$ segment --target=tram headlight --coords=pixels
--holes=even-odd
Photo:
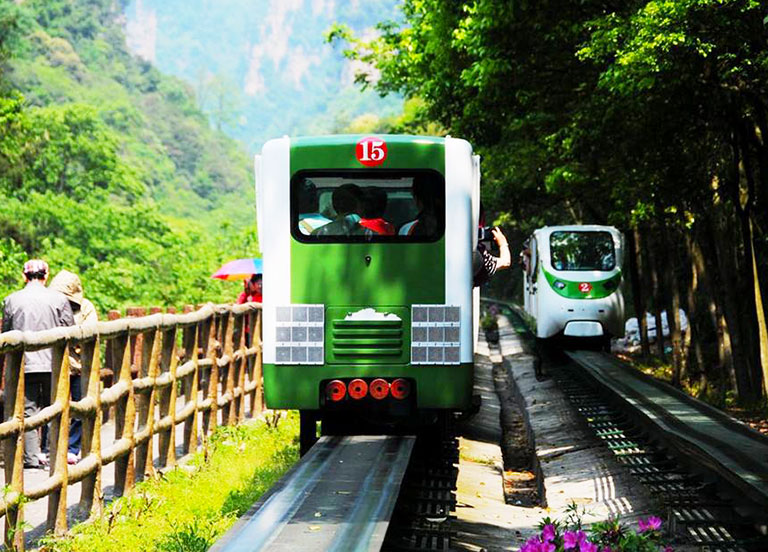
[[[561,290],[565,289],[566,285],[565,283],[559,280],[555,280],[553,284],[553,285],[556,289]]]
[[[618,283],[616,279],[608,279],[610,280],[606,280],[603,284],[603,288],[607,291],[612,291],[616,289]]]
[[[451,305],[412,305],[411,336],[411,364],[460,364],[460,307]]]
[[[275,364],[299,364],[316,365],[324,363],[324,305],[308,304],[300,305],[280,306],[276,308],[276,336],[275,343],[276,347]]]

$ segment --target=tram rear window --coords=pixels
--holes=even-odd
[[[603,271],[612,270],[616,265],[615,249],[612,236],[609,232],[591,231],[556,231],[551,234],[550,241],[551,263],[554,269],[565,271],[569,270],[578,271],[596,270]]]
[[[364,171],[348,170],[300,171],[291,180],[291,217],[292,235],[301,242],[343,243],[356,242],[434,242],[443,236],[445,221],[445,186],[442,174],[431,170],[370,170]]]

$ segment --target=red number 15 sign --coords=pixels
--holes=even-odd
[[[380,165],[386,160],[388,151],[386,143],[382,139],[374,137],[367,137],[360,140],[356,146],[356,156],[358,161],[365,166],[372,167]]]

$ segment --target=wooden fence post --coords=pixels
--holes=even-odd
[[[236,419],[238,424],[245,419],[246,395],[245,387],[246,381],[246,374],[248,370],[249,357],[246,356],[247,346],[247,329],[251,327],[248,325],[249,313],[245,313],[235,318],[236,323],[235,328],[234,340],[237,344],[240,355],[240,359],[235,363],[237,371],[235,375],[236,383],[236,387],[239,391],[239,396],[233,401],[236,408]]]
[[[104,366],[105,370],[104,379],[104,388],[112,387],[116,380],[116,376],[119,372],[119,366],[120,362],[116,361],[116,358],[121,358],[121,353],[116,357],[114,350],[114,340],[105,347],[105,361]],[[114,405],[103,412],[102,423],[106,423],[110,418],[114,418]],[[121,312],[117,310],[108,311],[107,319],[110,321],[121,319]]]
[[[49,495],[47,525],[48,529],[58,536],[65,534],[67,530],[67,516],[68,466],[67,460],[70,420],[69,410],[70,396],[69,345],[67,341],[57,343],[53,348],[52,355],[52,377],[51,404],[57,404],[61,406],[61,413],[50,422],[50,473],[60,481],[60,486]]]
[[[187,418],[184,423],[184,428],[183,451],[185,455],[195,451],[197,446],[198,432],[198,399],[199,377],[198,354],[198,338],[199,328],[203,325],[198,323],[184,328],[183,338],[184,354],[184,360],[193,362],[193,370],[191,374],[184,379],[184,390],[185,402],[193,402],[193,412],[190,418]]]
[[[24,357],[23,349],[6,354],[5,360],[4,397],[4,421],[17,421],[19,428],[18,432],[3,440],[5,480],[15,498],[20,497],[24,490],[23,467],[24,437],[24,406],[25,398]],[[4,544],[6,549],[24,551],[23,512],[23,504],[17,503],[9,506],[6,513]],[[7,495],[6,500],[13,498]]]
[[[234,356],[234,339],[235,317],[233,313],[228,313],[223,316],[225,321],[224,338],[224,354],[228,357],[229,361],[226,368],[225,392],[229,398],[226,407],[222,414],[223,418],[222,423],[226,425],[235,425],[237,422],[237,417],[235,395],[235,376],[236,362]]]
[[[142,332],[131,337],[131,349],[130,353],[131,359],[131,376],[136,377],[138,373],[144,346],[144,333]],[[126,309],[126,313],[127,317],[141,317],[145,316],[147,311],[146,308],[140,307],[131,307]]]
[[[137,478],[150,477],[154,472],[153,456],[154,430],[154,408],[156,396],[156,388],[154,384],[149,388],[144,390],[135,397],[138,420],[138,433],[148,433],[147,439],[136,446],[136,456]],[[142,357],[139,377],[157,378],[159,370],[159,364],[160,350],[162,338],[161,331],[158,329],[144,336],[144,353]]]
[[[84,417],[82,421],[82,439],[81,456],[83,461],[90,457],[95,457],[97,467],[95,472],[86,476],[82,481],[80,505],[81,511],[88,512],[93,516],[101,515],[103,508],[102,478],[101,443],[102,414],[101,409],[101,385],[100,374],[101,362],[99,337],[91,341],[83,344],[81,359],[82,369],[81,384],[84,390],[83,396],[91,400],[95,405],[95,411]]]
[[[262,311],[258,310],[253,318],[255,319],[255,326],[253,334],[253,342],[258,348],[254,363],[254,367],[252,375],[253,379],[257,383],[252,401],[252,409],[251,416],[253,417],[257,414],[262,412],[264,408],[263,383],[262,334]]]
[[[161,374],[169,374],[171,383],[158,391],[159,400],[160,420],[170,417],[171,421],[170,427],[161,431],[159,435],[159,455],[161,466],[166,467],[174,466],[176,462],[175,449],[176,411],[176,398],[177,394],[176,373],[178,358],[176,351],[176,325],[163,331],[162,338]]]
[[[115,495],[121,496],[133,487],[135,480],[135,469],[134,462],[135,456],[134,439],[135,405],[131,373],[131,345],[129,335],[114,338],[122,348],[121,366],[119,376],[119,381],[124,383],[128,389],[127,393],[117,401],[115,411],[115,438],[121,440],[127,440],[131,443],[129,451],[115,460]]]
[[[217,322],[218,316],[214,315],[207,326],[208,331],[207,348],[207,358],[211,361],[211,365],[207,380],[207,398],[211,401],[210,408],[203,417],[203,437],[206,441],[209,434],[217,427],[218,395],[219,382],[218,351],[219,345],[217,339]]]

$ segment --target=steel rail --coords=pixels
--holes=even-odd
[[[321,437],[313,448],[211,548],[212,552],[276,551],[291,550],[313,551],[336,550],[375,551],[381,548],[415,441],[415,437],[391,436]]]
[[[695,462],[696,467],[705,469],[723,478],[736,492],[740,499],[747,499],[757,508],[768,511],[768,438],[753,430],[744,424],[664,383],[649,377],[604,354],[586,351],[570,351],[566,354],[582,368],[600,385],[610,390],[635,413],[638,421],[658,434],[663,435],[664,443]]]

